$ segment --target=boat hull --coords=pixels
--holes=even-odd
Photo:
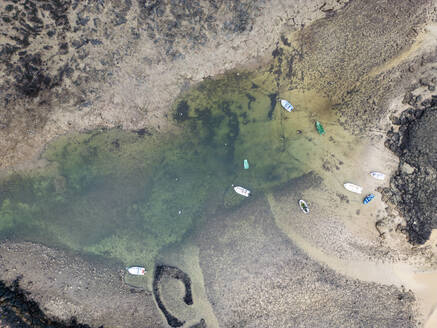
[[[309,213],[309,208],[307,204],[304,200],[299,200],[299,206],[304,213],[307,214]]]
[[[144,267],[129,267],[125,269],[132,275],[138,275],[142,276],[145,275],[146,271]]]
[[[320,122],[316,121],[315,124],[317,132],[318,130],[319,135],[324,135],[325,133],[325,131],[323,127]]]
[[[363,204],[368,204],[375,196],[372,194],[370,194],[366,196],[363,201]]]
[[[374,172],[370,172],[370,175],[374,178],[380,180],[384,180],[385,178],[385,174],[381,173],[382,172],[378,172],[372,171]]]
[[[346,189],[352,192],[356,193],[361,194],[363,189],[362,187],[351,183],[345,183],[344,185],[345,189]]]
[[[286,110],[289,112],[290,112],[295,108],[286,100],[282,99],[281,102],[281,106]]]
[[[235,192],[243,196],[248,197],[250,196],[251,192],[248,190],[240,186],[235,186],[234,189]]]

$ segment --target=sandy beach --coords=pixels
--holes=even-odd
[[[259,124],[259,149],[253,152],[261,158],[267,133],[278,137],[273,146],[285,168],[272,170],[270,187],[263,187],[250,198],[231,203],[225,193],[223,204],[204,211],[176,242],[163,243],[145,277],[126,277],[121,252],[107,253],[105,244],[126,242],[115,238],[88,250],[104,249],[98,255],[84,256],[70,239],[46,245],[35,240],[0,239],[0,325],[6,327],[110,327],[209,327],[413,327],[433,328],[437,326],[437,222],[427,222],[432,235],[422,244],[411,242],[412,219],[404,217],[388,195],[400,171],[414,174],[425,169],[411,166],[386,146],[388,136],[407,129],[393,123],[407,109],[434,111],[437,61],[437,5],[430,0],[400,1],[394,5],[385,1],[270,1],[238,2],[204,1],[188,4],[166,1],[80,2],[26,6],[24,2],[0,4],[0,11],[6,14],[0,29],[0,91],[6,95],[0,102],[0,166],[2,179],[45,169],[55,170],[43,154],[50,143],[69,133],[116,130],[137,132],[135,138],[150,137],[149,150],[159,137],[182,137],[185,126],[174,118],[175,109],[183,97],[217,97],[198,87],[212,80],[233,81],[249,77],[254,90],[270,85],[257,100],[247,93],[251,115],[239,129],[239,152],[245,152],[244,142],[255,137],[249,124]],[[267,109],[274,96],[292,100],[296,109],[290,117],[275,102],[265,123],[258,116],[256,101]],[[364,187],[361,196],[347,191],[342,185],[348,181]],[[142,151],[133,142],[130,157],[115,163],[121,167]],[[110,151],[128,148],[121,137],[112,142]],[[314,120],[322,121],[327,135],[316,135]],[[299,198],[307,201],[311,212],[305,215],[298,207]],[[387,176],[382,182],[371,177],[370,171],[381,171]],[[55,186],[63,192],[67,179],[57,176]],[[361,200],[371,192],[376,198],[365,206]],[[148,247],[149,240],[138,246],[151,259]],[[137,197],[134,187],[119,199]],[[8,226],[9,215],[0,216],[0,227]],[[169,164],[158,156],[148,158],[149,162]],[[187,111],[187,116],[202,113],[200,106]],[[249,172],[257,172],[257,161],[251,159]],[[201,126],[196,116],[187,126]],[[430,164],[426,169],[430,177],[435,171]],[[21,13],[25,20],[13,20]],[[79,136],[71,144],[81,144]],[[137,251],[130,243],[125,248]],[[286,183],[274,182],[286,177]]]

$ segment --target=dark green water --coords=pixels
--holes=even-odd
[[[43,156],[51,163],[47,169],[9,176],[0,183],[0,238],[37,241],[52,246],[58,246],[120,260],[128,265],[135,264],[150,266],[161,247],[176,243],[188,237],[193,228],[202,224],[203,220],[213,217],[216,210],[240,205],[251,200],[235,194],[231,184],[245,186],[257,196],[306,172],[305,163],[309,150],[302,144],[303,136],[296,133],[297,129],[305,128],[316,137],[313,121],[303,112],[312,110],[302,100],[295,113],[286,113],[276,101],[278,93],[268,75],[232,74],[217,80],[206,81],[175,102],[172,117],[181,130],[164,134],[127,132],[115,129],[60,137],[48,147]],[[250,170],[243,170],[243,159],[249,159]]]

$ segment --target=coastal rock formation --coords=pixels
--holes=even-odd
[[[9,243],[0,243],[0,314],[0,327],[10,324],[14,328],[27,328],[28,326],[17,324],[17,321],[42,323],[31,327],[45,328],[44,323],[58,323],[55,328],[72,327],[108,327],[135,328],[140,323],[146,327],[166,327],[151,293],[135,290],[123,284],[119,271],[110,267],[106,262],[103,266],[96,258],[91,262],[68,253],[32,243]]]
[[[69,323],[53,320],[47,317],[41,310],[38,304],[33,300],[28,297],[26,292],[20,288],[20,284],[19,279],[16,279],[9,287],[3,282],[0,281],[0,326],[4,328],[14,327],[15,328],[91,328],[89,325],[77,323],[76,319],[72,318]]]
[[[237,0],[229,1],[218,0],[204,1],[133,0],[61,1],[6,0],[0,3],[1,34],[0,45],[0,106],[8,110],[0,110],[0,169],[35,157],[45,144],[57,135],[72,131],[102,127],[122,127],[128,129],[154,128],[163,130],[168,121],[164,115],[177,95],[193,84],[207,77],[217,75],[242,65],[260,65],[271,52],[282,28],[297,29],[342,7],[348,1],[342,0],[282,1],[276,0],[270,3],[260,0],[241,1]]]
[[[437,108],[437,94],[419,103],[422,95],[414,96],[409,92],[403,101],[415,106],[402,112],[399,117],[392,117],[392,123],[399,127],[398,131],[390,130],[387,135],[386,146],[399,156],[400,160],[399,167],[391,179],[389,188],[383,190],[384,200],[388,201],[395,205],[407,222],[406,230],[408,231],[409,241],[414,244],[423,244],[429,239],[432,229],[437,228]]]
[[[187,274],[181,270],[175,267],[163,265],[158,265],[155,269],[153,285],[153,292],[158,306],[164,315],[166,319],[168,324],[172,327],[180,327],[186,322],[180,320],[169,312],[166,307],[161,297],[159,286],[161,278],[166,275],[174,279],[180,280],[184,284],[185,290],[185,295],[183,300],[186,305],[192,305],[193,303],[192,293],[191,286],[191,280]]]

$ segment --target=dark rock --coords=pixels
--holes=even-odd
[[[65,43],[61,43],[59,46],[59,53],[63,55],[67,54],[68,52],[68,43],[64,42]]]
[[[88,41],[93,45],[99,45],[103,44],[103,42],[97,39],[89,39]]]
[[[127,21],[126,17],[123,16],[117,13],[115,16],[116,16],[116,18],[114,22],[114,25],[117,26],[125,24]]]
[[[190,326],[189,328],[207,328],[207,327],[206,323],[204,319],[202,319],[198,322],[200,323],[195,324]]]
[[[190,108],[187,102],[185,101],[181,101],[177,106],[175,113],[173,113],[173,117],[175,121],[180,122],[182,122],[188,119],[189,117],[189,112]]]
[[[191,280],[189,276],[179,268],[165,265],[158,265],[155,269],[153,284],[153,293],[158,306],[164,315],[166,319],[168,324],[172,327],[181,327],[186,321],[181,321],[170,313],[164,304],[161,297],[159,285],[160,285],[162,277],[166,275],[174,279],[180,280],[184,284],[185,290],[185,295],[183,300],[186,305],[192,305],[193,303],[192,293],[191,286]]]
[[[76,24],[79,25],[86,26],[88,23],[90,19],[87,15],[87,17],[83,17],[81,13],[80,12],[77,16]]]
[[[397,117],[393,115],[392,116],[391,114],[390,119],[393,125],[400,125],[401,123],[400,119]]]
[[[427,86],[431,85],[431,79],[429,78],[423,78],[419,79],[419,84],[423,86]]]
[[[437,176],[437,105],[432,101],[424,101],[425,108],[421,110],[408,109],[401,113],[399,133],[388,131],[385,146],[397,154],[400,158],[399,167],[390,180],[390,187],[382,193],[384,199],[394,204],[407,222],[405,230],[408,234],[409,241],[414,244],[423,244],[428,240],[432,229],[437,228],[437,186],[436,182]],[[403,99],[410,99],[409,94]]]
[[[47,317],[36,302],[30,299],[25,291],[20,286],[20,278],[18,278],[10,285],[8,285],[2,281],[0,281],[0,326],[2,327],[39,328],[91,328],[88,324],[79,324],[75,318],[71,318],[68,322],[58,321],[53,318]]]
[[[152,134],[148,129],[144,128],[141,129],[132,131],[138,134],[138,136],[143,137],[146,135],[148,136],[152,136]]]
[[[288,39],[288,38],[283,35],[281,35],[281,40],[284,45],[290,47],[291,45],[291,44]]]
[[[411,106],[411,103],[414,99],[414,97],[412,93],[411,92],[407,92],[409,93],[406,93],[402,101],[402,103],[406,104],[410,104]]]
[[[71,44],[73,48],[78,49],[87,43],[85,40],[73,40]]]
[[[427,98],[429,99],[424,99],[426,100],[422,101],[421,106],[424,107],[429,107],[431,104],[431,99]]]

